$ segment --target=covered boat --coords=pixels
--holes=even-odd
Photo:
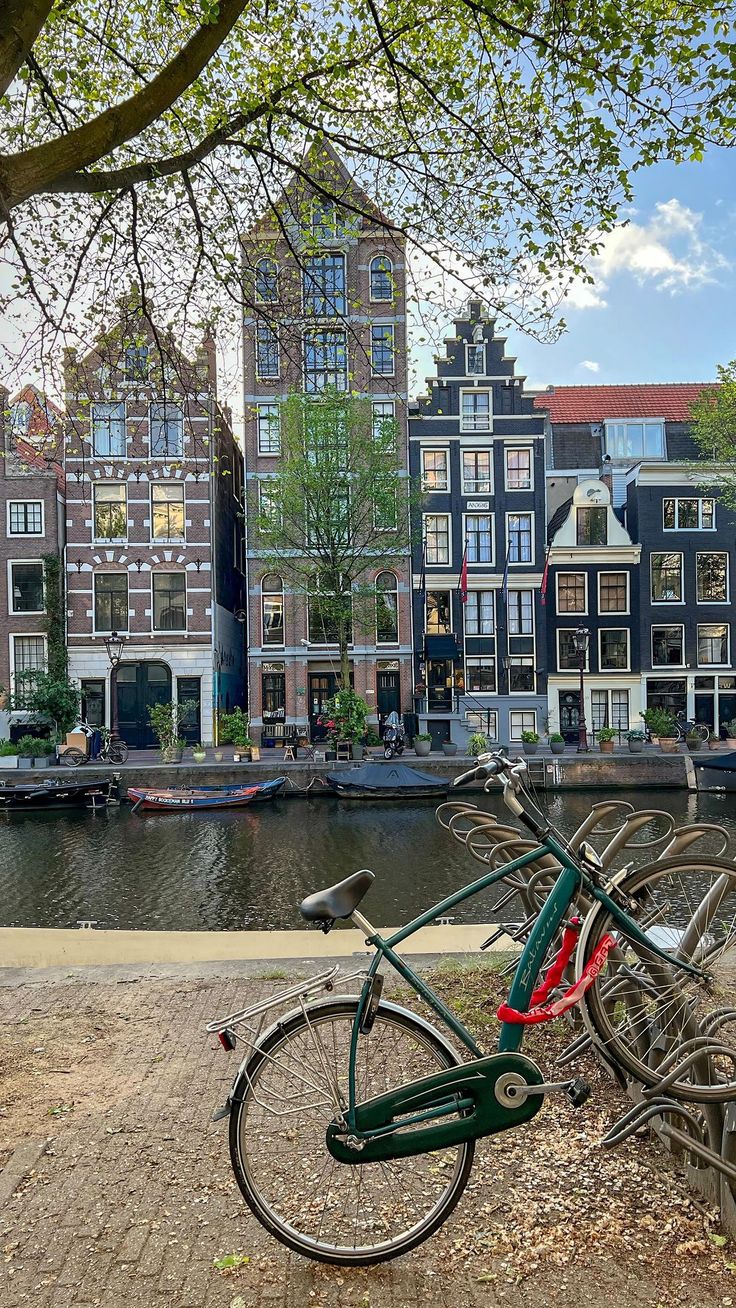
[[[437,798],[447,793],[451,780],[418,771],[401,762],[393,761],[389,763],[370,763],[351,769],[327,775],[326,779],[330,787],[338,794],[346,798],[361,799]]]
[[[717,755],[711,758],[694,760],[699,791],[736,791],[736,751]]]
[[[188,787],[157,789],[144,789],[128,787],[127,793],[134,806],[134,811],[141,807],[147,810],[167,811],[234,808],[274,798],[283,790],[287,779],[282,776],[271,780],[247,785]]]
[[[83,780],[67,781],[48,777],[42,781],[31,781],[18,783],[0,782],[0,810],[10,811],[53,808],[101,807],[107,804],[111,798],[117,797],[117,785],[119,773],[107,780]]]

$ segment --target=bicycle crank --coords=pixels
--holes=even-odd
[[[544,1092],[534,1093],[533,1088],[542,1087],[543,1079],[539,1069],[526,1055],[511,1052],[491,1055],[417,1080],[356,1105],[353,1121],[349,1125],[333,1122],[327,1127],[326,1140],[328,1151],[338,1162],[360,1164],[426,1153],[503,1131],[531,1119],[541,1108]],[[508,1090],[512,1083],[516,1092],[509,1095]]]

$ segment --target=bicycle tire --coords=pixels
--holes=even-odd
[[[328,1055],[343,1094],[347,1081],[347,1043],[358,1003],[357,996],[317,1004],[287,1016],[267,1033],[246,1064],[233,1090],[229,1140],[232,1165],[239,1188],[252,1213],[271,1235],[294,1251],[313,1260],[344,1266],[369,1266],[390,1260],[424,1242],[448,1217],[464,1192],[474,1155],[474,1141],[429,1154],[364,1165],[337,1163],[327,1151],[325,1133],[335,1109],[326,1102],[283,1111],[290,1080],[297,1081],[296,1094],[305,1100],[315,1096]],[[361,1099],[441,1068],[455,1066],[462,1060],[435,1029],[411,1013],[392,1004],[381,1003],[370,1035],[360,1037],[356,1075]],[[425,1193],[439,1186],[439,1194],[423,1217],[389,1239],[386,1233],[390,1223],[418,1192],[402,1179],[418,1173]],[[339,1225],[337,1208],[342,1183],[347,1198],[354,1207],[352,1245],[337,1233],[333,1240],[323,1234],[325,1222]],[[368,1050],[390,1050],[389,1033],[393,1041],[392,1076],[370,1081]],[[267,1105],[269,1093],[282,1111],[279,1117]],[[300,1122],[298,1114],[314,1116],[311,1129]],[[377,1233],[372,1243],[357,1244],[359,1228],[362,1241],[369,1241],[371,1229]],[[279,1071],[287,1078],[284,1086],[278,1080]]]
[[[113,764],[124,764],[127,760],[129,752],[127,744],[123,741],[110,742],[107,752],[107,760]]]
[[[717,1013],[733,1008],[733,980],[736,969],[736,866],[728,860],[682,856],[658,860],[633,871],[617,885],[621,893],[638,904],[641,923],[661,945],[671,941],[673,964],[669,965],[629,938],[604,906],[596,906],[586,922],[580,944],[577,972],[580,976],[604,934],[612,934],[619,942],[586,995],[582,1012],[587,1027],[608,1058],[647,1087],[659,1086],[665,1073],[677,1065],[691,1041],[708,1032],[712,1021],[736,1060],[736,1017],[718,1025]],[[668,1095],[700,1103],[726,1102],[736,1096],[736,1061],[701,1050],[698,1061],[665,1088]],[[723,889],[711,918],[699,925],[694,914],[705,905],[707,892],[722,883]],[[709,976],[702,980],[675,967],[677,957],[702,965]]]
[[[88,760],[85,752],[75,747],[69,747],[59,755],[60,762],[63,766],[76,767],[83,764]]]

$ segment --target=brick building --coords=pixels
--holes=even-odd
[[[398,424],[404,471],[406,467],[406,324],[404,244],[328,146],[321,146],[310,162],[312,175],[319,174],[321,191],[310,191],[294,180],[277,208],[268,212],[242,242],[246,312],[244,322],[245,467],[250,517],[278,467],[280,453],[279,406],[291,392],[316,396],[327,387],[371,398],[375,422],[393,418]],[[251,530],[248,539],[248,588],[249,704],[253,734],[267,738],[269,725],[280,723],[310,728],[313,738],[321,734],[317,718],[338,685],[338,650],[311,619],[307,596],[290,592],[281,575],[266,571]],[[351,674],[355,690],[367,698],[375,726],[391,711],[411,708],[411,610],[409,550],[397,565],[362,580],[381,591],[381,612],[393,614],[392,622],[376,623],[375,634],[356,634],[351,649]]]
[[[61,411],[34,386],[27,385],[11,400],[8,391],[0,388],[0,434],[0,687],[14,689],[16,674],[33,668],[46,669],[48,643],[43,556],[60,555],[63,547],[63,472],[58,460],[63,428]],[[0,735],[5,735],[9,726],[8,715],[0,710]]]
[[[70,352],[65,363],[68,428],[65,452],[67,492],[66,547],[69,671],[81,683],[83,711],[91,723],[117,724],[121,735],[133,748],[154,745],[147,709],[156,702],[188,701],[193,705],[183,732],[190,742],[214,740],[216,711],[243,703],[245,591],[243,546],[242,459],[226,413],[217,405],[214,343],[206,339],[191,362],[139,315],[124,318],[83,359]],[[117,715],[111,702],[111,670],[104,640],[114,631],[127,637],[117,675]]]

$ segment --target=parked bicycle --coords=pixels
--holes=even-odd
[[[76,767],[90,761],[113,764],[124,764],[128,757],[128,745],[122,740],[113,736],[109,729],[102,727],[93,729],[86,723],[80,723],[76,729],[84,732],[87,739],[87,746],[86,750],[73,746],[69,746],[59,753],[59,763],[65,766]],[[99,732],[101,739],[99,751],[95,754],[92,753],[92,745],[95,735],[95,730]]]
[[[525,1026],[581,1008],[597,1043],[616,1066],[648,1088],[667,1084],[668,1095],[706,1104],[719,1104],[736,1096],[736,1048],[728,1023],[736,1019],[732,996],[736,922],[736,866],[723,858],[669,857],[612,876],[587,838],[573,848],[552,826],[525,789],[526,763],[489,753],[454,784],[499,777],[506,806],[534,837],[530,843],[513,827],[506,843],[510,857],[385,939],[358,909],[375,876],[365,869],[303,901],[302,917],[329,932],[338,920],[351,920],[375,952],[367,970],[339,979],[339,966],[207,1026],[228,1050],[243,1042],[246,1050],[226,1104],[215,1116],[229,1118],[231,1160],[240,1190],[256,1218],[281,1242],[307,1257],[339,1264],[368,1265],[393,1258],[427,1239],[451,1213],[468,1182],[476,1139],[524,1124],[538,1112],[547,1093],[562,1093],[578,1107],[590,1094],[581,1078],[546,1083],[539,1067],[521,1051]],[[503,880],[510,894],[535,894],[532,915],[516,935],[523,944],[507,1000],[497,1011],[501,1024],[495,1052],[485,1053],[465,1025],[396,951],[405,939],[470,897]],[[446,1036],[424,1018],[382,997],[381,962],[391,965],[465,1048],[466,1063]],[[360,978],[360,993],[317,1000],[318,995]],[[293,1001],[297,1005],[263,1032],[264,1015]],[[480,814],[477,829],[497,821],[489,814]],[[538,980],[555,945],[556,950],[542,981]],[[598,820],[595,812],[584,828],[590,833]],[[566,981],[574,957],[574,977]]]
[[[674,739],[678,744],[695,739],[700,746],[708,741],[710,734],[710,729],[707,724],[687,719],[685,713],[681,712],[676,715],[669,715],[671,726],[670,738]],[[655,731],[647,724],[645,731],[647,741],[651,744],[653,736],[665,733]]]

